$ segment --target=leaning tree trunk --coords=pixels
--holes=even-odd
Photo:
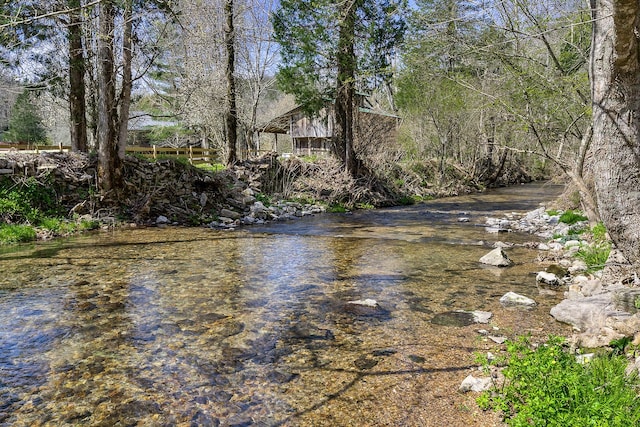
[[[82,21],[80,8],[81,4],[80,0],[69,0],[68,5],[70,9],[69,15],[68,36],[69,62],[69,72],[70,96],[69,100],[70,122],[70,135],[72,151],[87,152],[87,131],[86,108],[85,76],[86,62],[82,42]]]
[[[102,193],[110,193],[117,196],[120,185],[120,164],[117,152],[117,137],[115,127],[115,83],[114,60],[114,22],[115,12],[113,0],[107,0],[100,3],[98,46],[98,76],[97,131],[98,159],[98,184]]]
[[[640,64],[638,35],[640,31],[640,2],[636,0],[591,0],[593,16],[593,35],[590,67],[593,110],[593,143],[595,183],[598,206],[601,217],[613,241],[630,263],[637,269],[640,265]]]

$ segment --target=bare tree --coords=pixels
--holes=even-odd
[[[226,161],[227,165],[233,165],[237,160],[237,130],[238,120],[237,116],[236,95],[235,56],[235,44],[234,13],[234,4],[233,0],[225,0],[225,8],[224,6],[225,18],[224,36],[226,52],[226,71],[225,75],[226,83],[226,99],[227,105],[225,113],[225,126],[227,142],[227,156]]]
[[[98,69],[97,82],[98,94],[97,117],[98,177],[98,184],[104,193],[115,192],[120,188],[121,181],[120,168],[120,160],[117,149],[116,119],[117,115],[115,94],[116,90],[116,84],[114,50],[114,23],[116,11],[113,0],[104,0],[99,7],[99,27],[97,51]]]

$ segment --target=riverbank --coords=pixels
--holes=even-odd
[[[255,160],[242,162],[227,170],[211,171],[174,160],[160,160],[153,162],[128,155],[123,164],[123,188],[116,194],[100,194],[97,188],[97,164],[94,156],[78,153],[51,153],[33,154],[7,153],[0,162],[0,223],[28,227],[18,229],[17,240],[48,239],[98,227],[107,228],[118,226],[163,226],[167,224],[229,228],[269,221],[289,220],[326,211],[343,212],[348,210],[407,204],[427,199],[483,191],[482,183],[475,182],[458,168],[449,168],[446,176],[435,180],[437,164],[427,161],[419,164],[395,165],[384,173],[357,180],[346,174],[337,161],[321,159],[311,163],[296,158],[281,160],[274,152]],[[523,172],[506,170],[504,181],[523,182],[532,179]]]
[[[537,274],[537,285],[540,293],[560,293],[566,298],[549,312],[557,321],[572,325],[575,332],[569,339],[574,346],[585,348],[607,347],[612,341],[628,338],[632,345],[640,346],[640,279],[634,274],[624,274],[619,256],[606,237],[606,229],[600,224],[590,228],[586,219],[573,211],[553,211],[542,207],[518,217],[492,218],[487,221],[488,227],[505,231],[517,231],[535,234],[546,241],[537,246],[539,252],[538,261],[542,268]]]

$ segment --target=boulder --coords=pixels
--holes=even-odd
[[[612,305],[612,296],[608,293],[605,293],[583,298],[567,300],[562,301],[551,309],[550,314],[558,321],[569,324],[578,330],[585,331],[588,329],[597,328],[605,324],[606,317],[611,312],[610,308]]]
[[[534,300],[525,296],[510,291],[501,297],[499,301],[502,305],[507,306],[519,306],[532,307],[538,304]]]
[[[237,212],[224,208],[220,210],[220,217],[222,217],[229,218],[233,220],[239,219],[243,216]]]
[[[504,267],[511,266],[513,263],[506,254],[501,247],[497,247],[482,257],[480,258],[479,262],[489,265],[500,267]]]

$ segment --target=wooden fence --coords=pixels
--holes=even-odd
[[[177,148],[167,147],[159,147],[154,145],[149,147],[131,146],[126,146],[126,153],[136,155],[155,160],[160,159],[187,159],[192,165],[203,164],[212,164],[218,161],[217,154],[214,149],[206,149],[194,147],[181,147]],[[17,151],[29,153],[54,152],[68,152],[72,148],[61,144],[48,146],[47,145],[25,144],[12,145],[0,145],[0,155],[4,152],[8,152]]]

